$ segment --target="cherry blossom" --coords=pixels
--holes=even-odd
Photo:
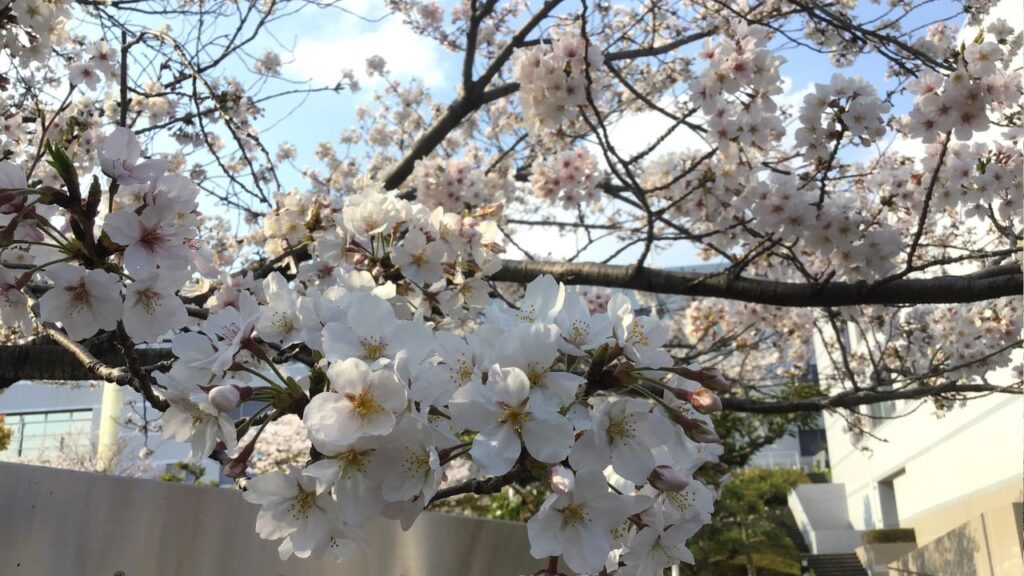
[[[108,134],[100,150],[100,164],[104,173],[123,185],[136,185],[148,183],[157,180],[166,171],[168,163],[162,159],[152,159],[140,161],[141,153],[141,147],[134,133],[129,129],[122,127],[117,127]]]
[[[40,298],[40,315],[43,320],[51,322],[60,322],[71,338],[81,340],[94,334],[100,330],[113,330],[122,314],[122,299],[120,291],[121,284],[116,275],[100,270],[90,270],[77,266],[66,264],[58,264],[47,268],[47,275],[53,282],[53,287]]]
[[[567,457],[573,443],[573,428],[569,421],[557,412],[559,405],[541,396],[530,397],[530,382],[526,374],[518,368],[504,368],[497,365],[490,367],[487,385],[470,384],[457,390],[450,405],[455,419],[460,427],[477,431],[470,454],[483,471],[491,475],[499,475],[508,471],[520,456],[523,444],[531,456],[543,462],[556,463]]]
[[[124,267],[134,274],[150,273],[159,268],[181,269],[192,262],[192,252],[185,241],[189,233],[188,229],[176,226],[172,220],[176,215],[172,205],[163,203],[146,207],[139,215],[129,211],[118,211],[108,215],[104,225],[104,230],[113,241],[125,247],[124,256]]]
[[[561,556],[572,571],[579,573],[594,573],[601,569],[608,554],[615,545],[611,535],[612,531],[625,521],[632,511],[634,504],[610,492],[602,475],[596,472],[577,474],[573,489],[566,494],[552,494],[546,499],[538,512],[527,523],[532,555],[537,558]]]
[[[187,274],[167,272],[159,274],[154,272],[146,276],[138,278],[127,287],[124,303],[123,319],[125,331],[135,340],[145,342],[156,342],[166,333],[184,327],[188,319],[185,305],[175,293],[185,282]]]
[[[372,371],[364,362],[354,357],[344,361],[331,364],[327,371],[333,392],[324,392],[313,398],[304,413],[304,421],[310,431],[310,437],[314,446],[326,453],[336,453],[343,447],[364,436],[378,436],[388,434],[395,425],[397,415],[406,409],[406,389],[391,372],[384,370]]]

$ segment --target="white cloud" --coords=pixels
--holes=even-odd
[[[672,126],[674,121],[657,111],[650,110],[642,112],[627,114],[608,127],[609,139],[621,157],[629,157],[648,148]],[[680,152],[688,150],[708,150],[709,146],[699,134],[684,126],[679,126],[655,148],[655,151],[647,157],[654,158],[669,152]],[[587,145],[605,166],[604,158],[597,143]],[[668,110],[673,108],[671,102],[663,102],[659,104]],[[695,122],[701,123],[699,113],[690,118]]]
[[[311,79],[316,84],[330,85],[341,79],[342,69],[352,69],[361,83],[368,88],[375,88],[383,83],[380,78],[367,78],[366,73],[366,59],[375,55],[382,56],[387,62],[387,68],[394,77],[405,79],[415,77],[431,88],[441,86],[447,79],[448,64],[443,60],[444,52],[435,41],[418,35],[402,23],[396,15],[378,23],[369,23],[345,14],[339,18],[338,26],[324,27],[330,31],[330,37],[321,36],[298,40],[292,54],[293,61],[287,66],[292,74]]]

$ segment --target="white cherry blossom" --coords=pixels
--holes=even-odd
[[[319,450],[327,454],[336,454],[361,437],[386,435],[394,428],[397,416],[406,409],[407,400],[405,387],[390,370],[372,370],[362,361],[356,358],[350,358],[344,361],[332,363],[327,369],[332,391],[321,393],[313,397],[304,412],[303,421],[309,429],[311,442]]]
[[[579,573],[595,573],[601,569],[609,552],[616,546],[611,532],[625,521],[629,514],[635,511],[636,504],[609,491],[604,478],[599,472],[577,473],[573,489],[566,494],[553,494],[547,497],[540,509],[527,523],[531,555],[537,559],[560,555],[572,571]]]
[[[100,165],[104,173],[123,185],[136,185],[148,183],[159,179],[167,169],[168,163],[165,159],[152,159],[140,161],[142,150],[137,138],[130,129],[122,127],[116,127],[105,138],[99,154]]]
[[[569,455],[573,442],[573,427],[568,420],[557,412],[558,405],[543,397],[530,397],[530,383],[526,374],[518,368],[502,368],[495,364],[489,369],[487,385],[469,384],[456,391],[450,404],[455,419],[460,427],[478,431],[470,451],[474,461],[488,475],[500,475],[510,470],[520,456],[524,443],[529,455],[542,462],[557,463]]]
[[[183,328],[189,319],[184,303],[175,293],[186,281],[189,272],[152,272],[148,275],[138,278],[128,285],[124,302],[123,320],[125,332],[136,341],[149,342],[156,342],[167,332]]]
[[[122,300],[120,290],[120,281],[116,275],[100,270],[88,270],[84,268],[67,264],[57,264],[47,268],[46,274],[55,284],[40,299],[40,314],[43,321],[60,322],[71,338],[81,340],[90,336],[101,330],[114,330],[122,313]]]

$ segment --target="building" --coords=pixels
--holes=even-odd
[[[185,477],[177,464],[188,459],[190,449],[188,444],[167,440],[156,431],[143,432],[141,424],[147,420],[151,428],[159,413],[146,409],[140,395],[129,390],[110,396],[105,387],[117,386],[100,382],[62,382],[58,384],[35,383],[22,381],[0,391],[0,412],[4,417],[4,425],[12,431],[11,441],[6,450],[0,451],[0,461],[36,463],[83,470],[95,470],[101,467],[99,453],[107,449],[111,462],[107,469],[116,474],[157,478],[166,472]],[[212,461],[206,461],[204,479],[217,481],[219,467]],[[117,414],[107,425],[110,432],[104,439],[104,402],[113,403],[107,413]]]

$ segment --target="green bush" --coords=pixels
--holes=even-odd
[[[892,528],[888,529],[878,529],[866,531],[861,534],[862,543],[866,545],[875,544],[900,543],[916,543],[916,537],[914,529],[908,528]]]

